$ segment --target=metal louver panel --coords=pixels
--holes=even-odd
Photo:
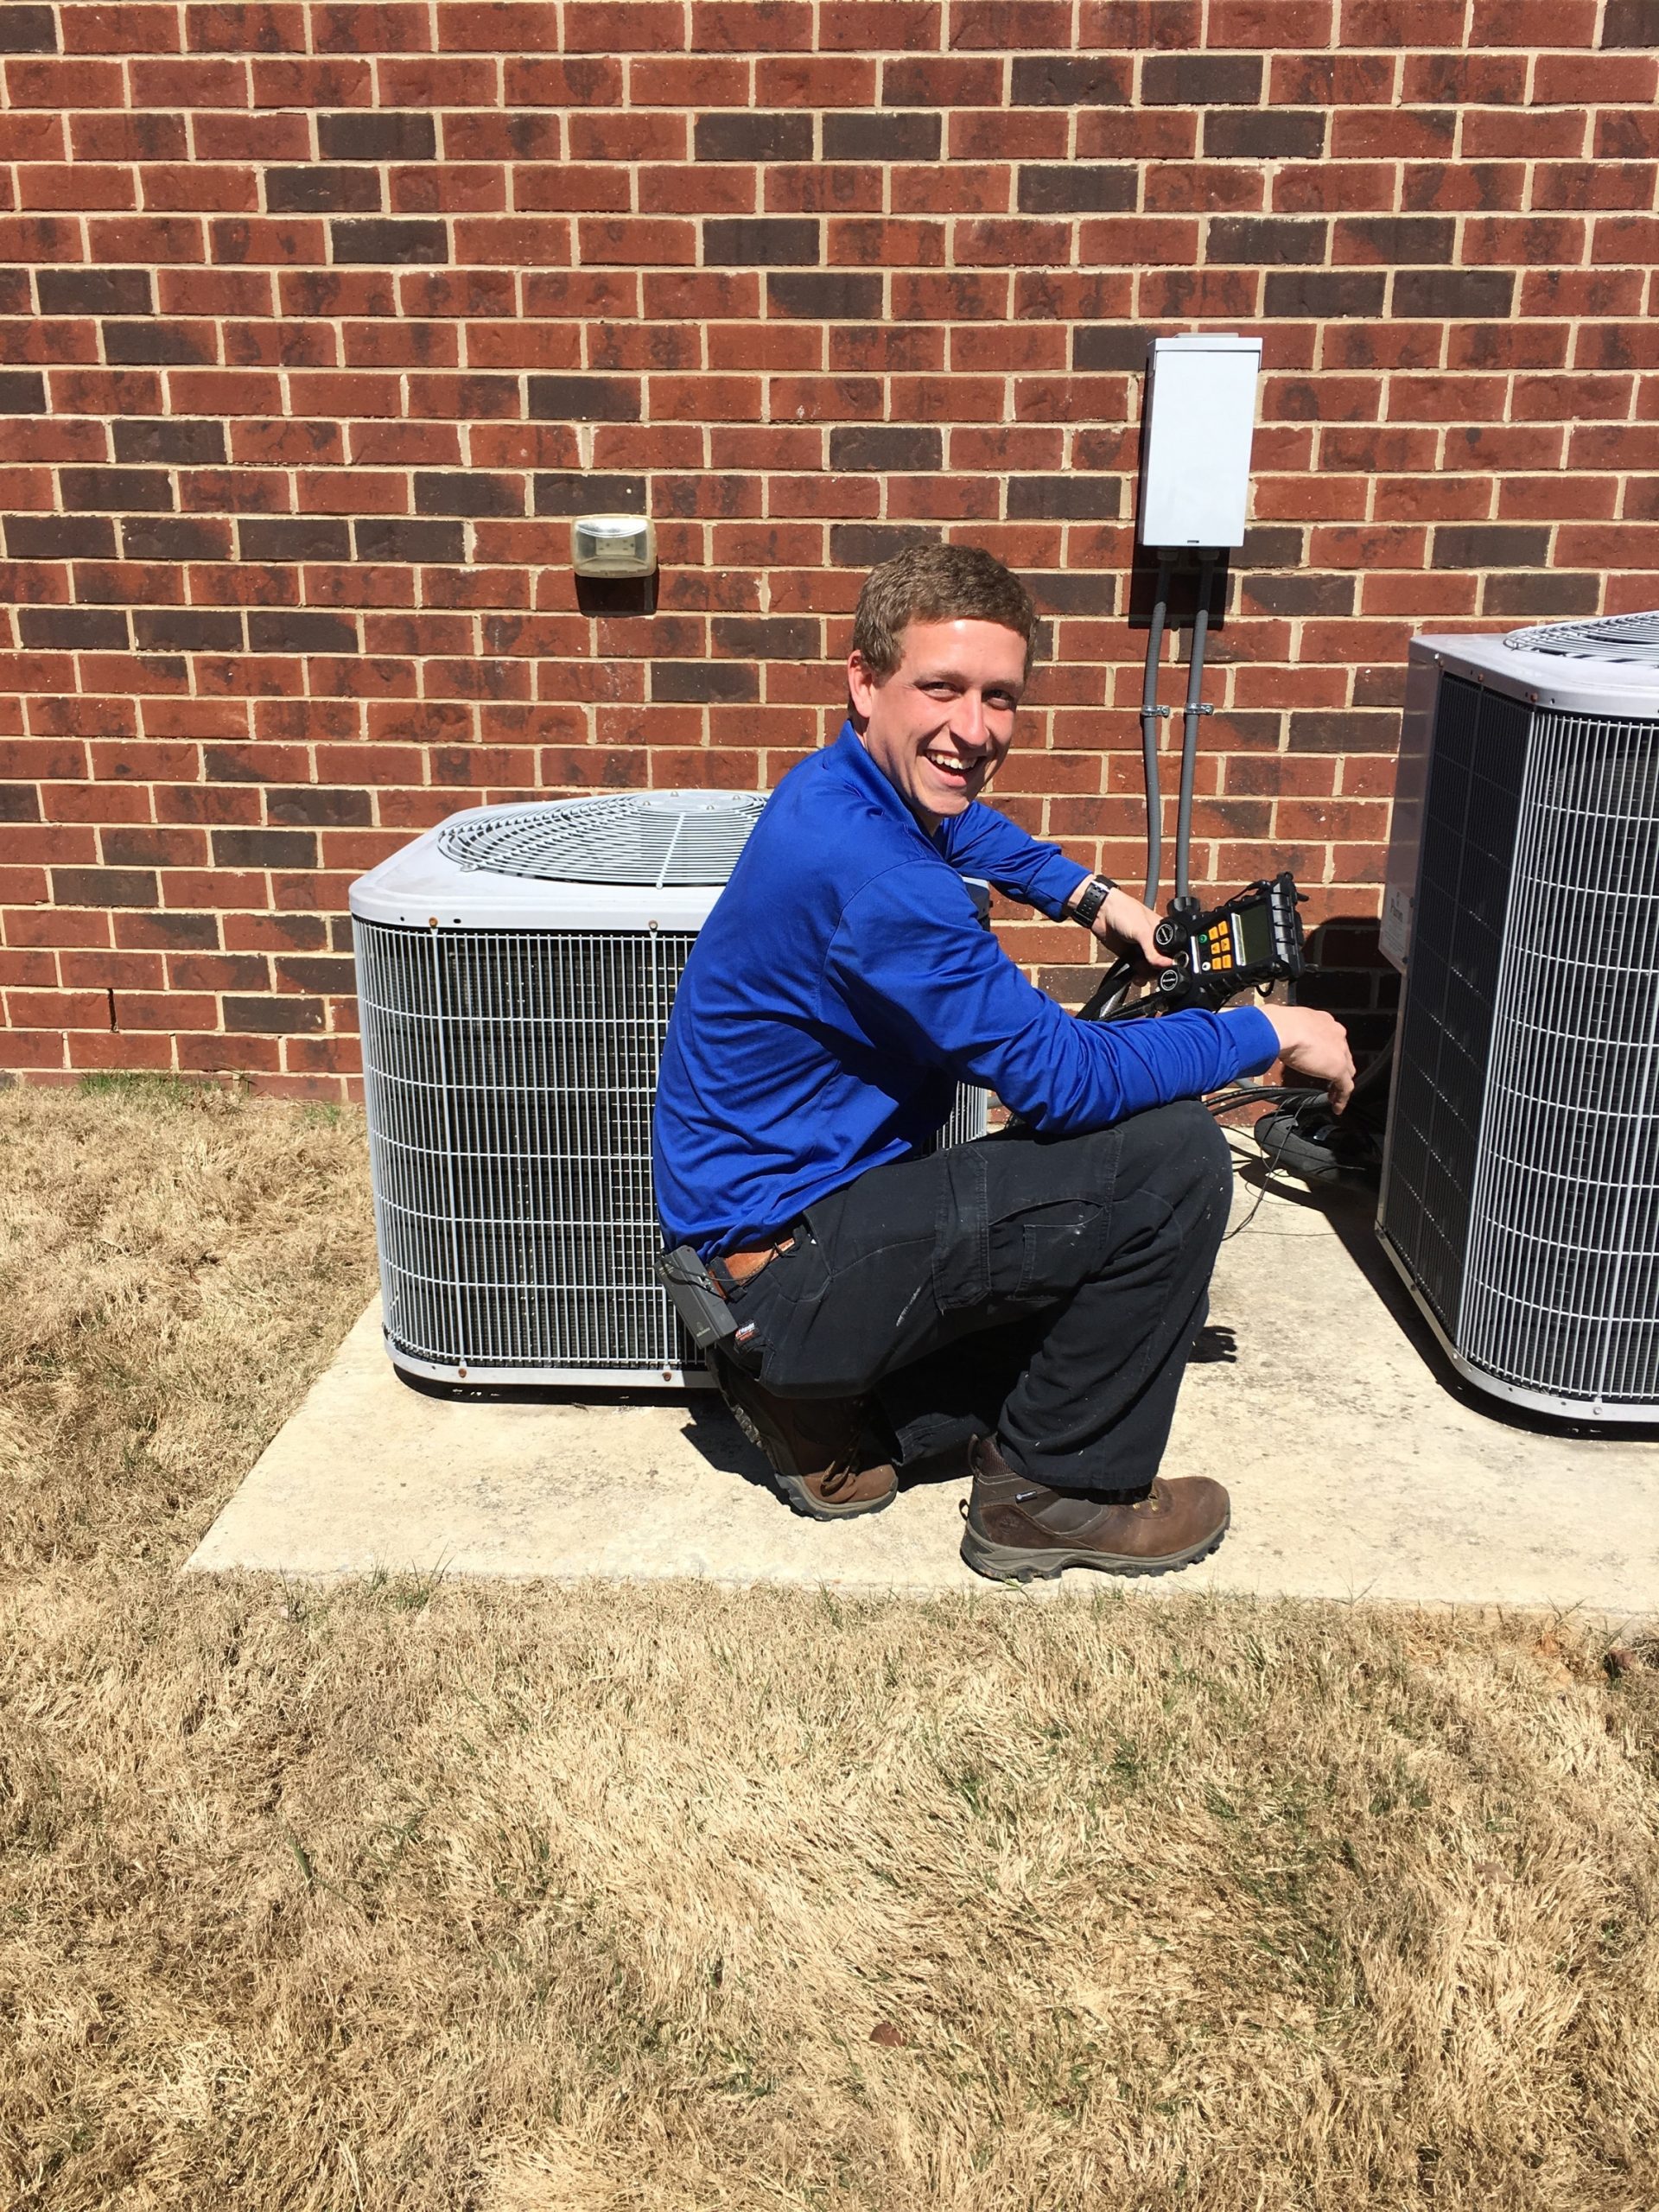
[[[1653,723],[1542,713],[1535,716],[1492,1039],[1490,1078],[1459,1338],[1467,1357],[1497,1378],[1593,1406],[1659,1403],[1659,747]]]
[[[1530,710],[1523,704],[1449,676],[1441,681],[1424,820],[1410,974],[1397,1061],[1386,1199],[1389,1232],[1442,1327],[1454,1329],[1461,1295],[1488,1054]]]
[[[404,1363],[470,1377],[670,1382],[701,1367],[653,1274],[658,1237],[650,1181],[650,1125],[657,1071],[673,995],[695,938],[691,933],[408,930],[355,924],[373,1186],[388,1343]]]
[[[1634,1421],[1659,1415],[1659,720],[1554,709],[1483,688],[1441,670],[1379,1230],[1462,1372],[1494,1394],[1557,1413]]]

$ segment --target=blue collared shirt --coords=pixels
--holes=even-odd
[[[1042,1134],[1084,1133],[1155,1104],[1205,1092],[1269,1064],[1278,1050],[1273,1028],[1259,1009],[1190,1010],[1125,1025],[1080,1021],[1031,984],[981,923],[963,877],[979,877],[1058,919],[1087,871],[976,802],[929,836],[846,724],[835,745],[791,769],[771,797],[693,950],[675,1001],[659,1075],[653,1134],[655,1198],[670,1245],[690,1242],[705,1257],[758,1243],[868,1169],[908,1155],[944,1126],[961,1081],[984,1085]]]

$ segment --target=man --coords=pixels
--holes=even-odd
[[[739,1324],[721,1379],[796,1509],[827,1519],[879,1510],[895,1494],[894,1466],[968,1439],[972,1484],[963,1556],[981,1573],[1022,1580],[1081,1564],[1116,1572],[1162,1572],[1204,1556],[1226,1532],[1227,1492],[1203,1476],[1162,1479],[1157,1471],[1229,1208],[1230,1158],[1201,1095],[1278,1059],[1344,1101],[1353,1074],[1344,1032],[1322,1012],[1253,1006],[1113,1024],[1080,1022],[1030,984],[984,928],[963,877],[982,879],[1155,967],[1151,912],[979,802],[1011,745],[1036,619],[1018,579],[982,550],[931,544],[894,556],[868,577],[859,601],[847,674],[852,715],[836,744],[790,772],[771,798],[692,954],[674,1006],[659,1080],[653,1146],[657,1198],[670,1246],[696,1245]],[[1008,1131],[927,1155],[963,1080],[990,1088],[1019,1118]]]

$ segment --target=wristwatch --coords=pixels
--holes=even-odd
[[[1085,928],[1091,928],[1102,907],[1109,895],[1117,887],[1113,880],[1096,874],[1089,883],[1071,911],[1075,920]]]

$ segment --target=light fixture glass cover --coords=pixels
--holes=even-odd
[[[619,514],[579,517],[572,522],[572,561],[575,574],[594,578],[648,576],[658,566],[653,524],[649,518]]]

